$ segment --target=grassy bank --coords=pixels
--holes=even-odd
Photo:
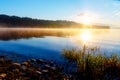
[[[84,48],[80,50],[70,49],[71,50],[66,49],[64,50],[64,54],[63,54],[66,59],[71,63],[76,63],[77,67],[77,71],[73,71],[71,79],[74,80],[120,80],[120,56],[116,54],[113,54],[108,57],[106,54],[100,54],[102,53],[96,54],[94,53],[99,50],[98,48],[94,48],[86,49],[84,46]]]
[[[44,60],[38,59],[32,59],[25,61],[24,61],[20,63],[14,61],[13,63],[12,59],[7,58],[4,56],[0,56],[0,80],[36,80],[119,80],[120,78],[120,59],[119,55],[113,54],[108,57],[107,55],[103,54],[95,54],[99,49],[95,47],[96,48],[91,48],[86,50],[86,49],[84,46],[83,49],[79,50],[73,49],[65,49],[63,53],[63,55],[68,62],[63,65],[62,64],[51,61]]]

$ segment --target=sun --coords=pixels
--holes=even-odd
[[[83,16],[81,19],[81,22],[86,25],[90,25],[91,24],[93,19],[87,16]]]
[[[73,16],[72,19],[73,21],[86,25],[92,25],[97,22],[98,22],[100,18],[99,14],[98,14],[94,12],[89,11],[85,11],[80,13],[76,16]]]

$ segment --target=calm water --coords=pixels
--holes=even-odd
[[[49,37],[47,34],[41,37],[34,37],[34,36],[27,38],[20,38],[15,40],[14,38],[12,41],[12,39],[5,41],[7,40],[0,40],[0,54],[4,54],[9,56],[12,57],[17,57],[17,59],[21,59],[36,58],[40,58],[52,60],[59,61],[64,61],[62,54],[63,49],[68,48],[74,48],[78,49],[85,45],[89,47],[93,47],[97,46],[100,47],[101,52],[104,52],[108,54],[108,55],[114,53],[120,53],[120,30],[118,29],[110,29],[108,30],[78,30],[77,29],[76,34],[72,35],[66,35],[62,37],[53,35],[49,35]],[[84,37],[85,36],[87,37]]]

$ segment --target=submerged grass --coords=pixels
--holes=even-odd
[[[84,45],[83,49],[79,50],[73,49],[64,49],[64,54],[63,54],[65,58],[69,60],[71,63],[75,62],[77,66],[77,71],[73,73],[71,79],[80,80],[120,80],[120,56],[116,54],[112,54],[108,57],[107,55],[99,53],[97,54],[93,53],[96,51],[99,51],[99,49],[95,47],[96,48],[91,48],[89,49],[85,48],[85,47]]]

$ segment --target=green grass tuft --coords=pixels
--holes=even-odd
[[[118,79],[116,78],[120,79],[120,59],[119,55],[115,54],[113,54],[109,56],[108,56],[104,54],[98,53],[99,54],[91,53],[92,52],[96,52],[92,50],[94,50],[98,51],[100,49],[94,49],[97,47],[89,49],[85,48],[85,47],[84,45],[83,49],[79,50],[73,49],[64,49],[63,54],[64,52],[63,56],[67,59],[72,63],[72,62],[76,62],[77,64],[77,73],[76,71],[73,75],[72,73],[73,77],[73,79],[77,79],[79,76],[80,80],[109,80]]]

